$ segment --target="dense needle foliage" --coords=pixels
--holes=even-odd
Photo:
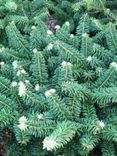
[[[117,34],[116,1],[96,0],[81,0],[77,1],[73,0],[67,1],[57,0],[53,1],[47,0],[15,0],[0,0],[0,140],[5,142],[6,156],[86,156],[96,156],[97,153],[100,156],[117,156],[117,68]]]

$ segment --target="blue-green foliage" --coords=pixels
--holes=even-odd
[[[5,140],[8,147],[6,152],[6,156],[34,156],[38,155],[42,156],[51,155],[79,156],[92,155],[93,152],[97,147],[103,156],[116,156],[117,154],[116,148],[117,148],[117,106],[116,107],[117,99],[117,33],[115,20],[113,20],[107,24],[104,23],[91,17],[90,13],[83,13],[81,17],[81,11],[77,12],[79,7],[85,6],[89,11],[97,5],[99,10],[100,3],[93,4],[78,2],[75,8],[76,1],[60,1],[58,4],[58,1],[53,2],[44,0],[24,1],[8,1],[4,0],[0,2],[0,11],[1,15],[0,24],[0,30],[1,34],[0,39],[0,133],[9,132],[12,137]],[[63,18],[57,23],[63,23],[61,26],[57,25],[51,30],[49,30],[46,21],[49,15],[49,12],[60,20],[60,16],[63,15]],[[80,16],[79,21],[73,22],[70,17],[74,16]],[[72,12],[76,11],[76,14]],[[4,140],[4,134],[2,138]]]

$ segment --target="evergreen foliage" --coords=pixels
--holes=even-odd
[[[10,0],[1,0],[0,3],[0,86],[0,126],[1,138],[6,142],[6,156],[44,156],[49,155],[57,156],[61,155],[68,156],[86,156],[96,155],[94,150],[98,149],[100,152],[100,156],[117,156],[117,105],[116,107],[117,99],[117,34],[115,12],[115,7],[110,11],[106,7],[112,7],[114,2],[103,0],[85,0],[77,2],[75,1],[61,1],[35,0],[31,1],[27,0],[24,1],[20,0],[14,1]],[[52,23],[48,25],[47,19],[51,19]],[[101,15],[96,18],[95,11]],[[111,12],[108,17],[108,11]],[[54,24],[54,17],[56,21]]]

